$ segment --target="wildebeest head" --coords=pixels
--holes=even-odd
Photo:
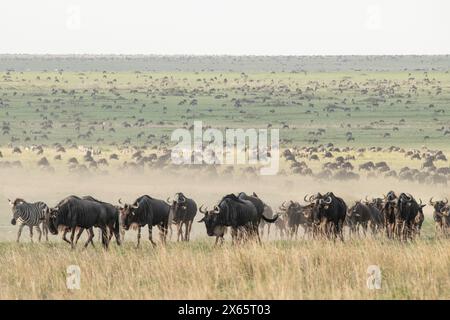
[[[169,196],[166,201],[169,205],[170,206],[173,213],[173,217],[174,221],[180,220],[179,219],[180,215],[184,213],[187,209],[187,199],[184,195],[183,193],[179,192],[180,193],[176,193],[175,197],[172,201]]]
[[[360,216],[359,212],[360,206],[361,208],[362,202],[360,201],[355,201],[355,204],[348,209],[347,214],[348,217],[356,217]]]
[[[204,215],[202,219],[197,222],[201,223],[204,222],[206,227],[206,229],[208,236],[214,236],[218,234],[221,229],[223,229],[223,227],[220,223],[219,215],[221,210],[218,206],[214,206],[213,210],[202,210],[203,206],[204,205],[200,206],[199,211],[204,214]]]
[[[397,199],[397,197],[394,191],[392,191],[392,190],[388,192],[384,197],[385,201],[393,201]]]
[[[120,205],[119,208],[121,224],[125,230],[129,230],[130,226],[133,224],[138,223],[138,220],[136,216],[136,211],[139,207],[139,203],[136,202],[133,204],[122,203],[121,199],[118,200],[118,201]]]
[[[49,230],[53,235],[57,235],[58,233],[58,224],[57,219],[60,212],[60,210],[58,206],[53,208],[48,208],[46,214],[45,213],[46,218],[46,222]]]
[[[437,201],[433,201],[433,197],[431,197],[429,201],[429,204],[436,210],[434,211],[438,213],[442,213],[441,210],[441,209],[445,209],[446,206],[447,208],[448,200],[448,199]]]

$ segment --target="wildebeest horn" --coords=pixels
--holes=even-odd
[[[121,198],[119,198],[118,201],[118,203],[122,205],[123,204],[121,200]]]
[[[220,210],[218,206],[214,206],[214,211],[212,212],[217,213],[221,212],[220,211]]]
[[[166,202],[170,205],[172,202],[170,198],[170,195],[166,200]]]
[[[368,197],[366,194],[365,201],[368,203],[369,202]]]
[[[445,198],[445,202],[443,203],[448,204],[448,200],[449,199]]]
[[[14,206],[13,202],[8,198],[8,203],[9,201],[10,206]]]
[[[133,205],[132,208],[135,209],[139,208],[139,205],[141,204],[137,203],[137,205]]]
[[[203,211],[205,210],[202,210],[203,206],[203,204],[202,204],[199,209],[200,212],[204,214],[208,213],[207,212],[207,210]]]
[[[408,193],[409,194],[404,194],[408,197],[408,201],[411,201],[413,197]]]
[[[329,196],[325,199],[328,199],[324,201],[324,203],[329,204],[332,202],[332,198]]]
[[[431,197],[429,201],[429,204],[432,206],[436,205],[434,204],[436,203],[432,201],[433,197]]]
[[[419,197],[419,205],[422,205],[422,201]]]
[[[306,195],[305,195],[303,200],[306,202],[308,202],[308,200],[306,199],[308,195],[307,193]]]

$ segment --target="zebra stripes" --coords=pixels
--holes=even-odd
[[[33,228],[37,229],[39,236],[39,241],[41,240],[42,232],[40,228],[40,225],[42,222],[44,234],[48,241],[48,230],[47,226],[45,222],[45,217],[48,207],[44,202],[29,203],[22,199],[17,199],[13,202],[8,199],[10,204],[12,207],[13,217],[10,224],[16,225],[15,224],[19,225],[19,228],[17,238],[18,243],[24,226],[28,226],[30,230],[30,237],[33,242]]]

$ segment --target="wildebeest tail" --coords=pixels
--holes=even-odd
[[[114,232],[116,235],[120,234],[120,225],[119,216],[118,214],[115,218],[114,227]]]
[[[262,216],[262,217],[264,221],[269,223],[273,223],[278,219],[279,215],[278,214],[273,218],[268,218],[263,215]]]

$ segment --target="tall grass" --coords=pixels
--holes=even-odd
[[[263,245],[249,244],[234,247],[229,243],[215,249],[211,241],[202,239],[186,243],[169,243],[167,247],[158,247],[154,249],[146,243],[139,249],[135,249],[130,241],[121,247],[113,245],[109,251],[96,248],[70,250],[65,243],[32,244],[0,243],[0,250],[0,299],[6,299],[450,299],[450,253],[448,240],[420,240],[408,244],[378,239],[349,240],[344,243],[325,241],[266,241]],[[66,267],[73,264],[81,267],[81,289],[71,291],[66,288]],[[380,290],[369,290],[366,285],[368,265],[378,265],[382,273],[382,286]]]

